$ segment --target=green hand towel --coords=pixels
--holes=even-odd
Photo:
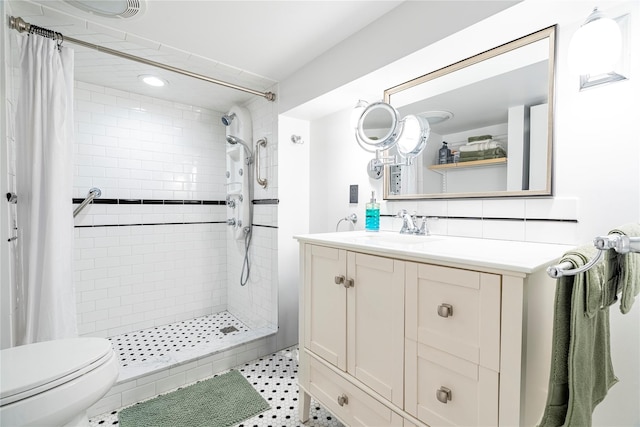
[[[470,142],[486,140],[492,139],[492,135],[482,135],[478,136],[468,137],[468,142]]]
[[[617,381],[613,371],[610,354],[609,319],[609,305],[597,310],[602,304],[602,293],[604,278],[604,265],[600,263],[583,273],[573,276],[563,276],[557,280],[554,313],[554,324],[551,368],[547,403],[539,427],[587,427],[592,425],[591,419],[593,410],[604,398],[609,390]],[[596,254],[596,250],[591,244],[566,253],[560,262],[570,261],[576,269],[585,264]]]
[[[617,293],[621,293],[620,310],[624,315],[631,310],[635,298],[640,292],[640,253],[633,253],[621,254],[612,249],[607,251],[605,258],[607,269],[607,289],[613,289],[614,294],[611,299],[615,302]],[[609,234],[616,234],[625,235],[629,237],[640,237],[640,224],[634,223],[622,226],[610,231]]]
[[[474,157],[478,157],[483,156],[481,157],[494,156],[506,156],[506,152],[502,148],[499,147],[495,148],[482,150],[470,151],[460,151],[460,158]]]

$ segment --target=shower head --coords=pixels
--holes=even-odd
[[[229,136],[226,136],[226,140],[229,144],[234,145],[239,144],[243,146],[247,156],[249,162],[253,161],[252,160],[252,153],[250,148],[245,141],[244,141],[240,138],[231,135],[227,135]]]
[[[236,116],[235,112],[230,114],[227,114],[222,116],[221,120],[224,125],[226,126],[230,126],[231,123]]]

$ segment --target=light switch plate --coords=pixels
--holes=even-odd
[[[357,204],[358,202],[358,185],[350,185],[349,198],[349,203],[352,204]]]

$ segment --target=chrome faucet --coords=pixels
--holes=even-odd
[[[423,216],[422,221],[419,228],[416,223],[417,219],[416,215],[410,215],[406,209],[401,209],[396,216],[403,219],[403,224],[399,234],[430,235],[427,225],[427,218]]]

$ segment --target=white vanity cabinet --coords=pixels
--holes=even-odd
[[[452,244],[450,237],[427,250],[415,251],[391,243],[388,248],[356,243],[356,233],[299,236],[302,286],[300,304],[300,420],[307,421],[311,396],[344,423],[351,426],[506,426],[535,425],[542,413],[546,397],[549,370],[554,290],[555,282],[546,275],[542,264],[552,264],[568,247],[560,245],[514,246],[514,242],[504,242],[505,254],[531,246],[535,259],[528,265],[504,265],[509,255],[500,256],[500,243],[475,242],[485,257],[490,249],[500,263],[445,255]]]

